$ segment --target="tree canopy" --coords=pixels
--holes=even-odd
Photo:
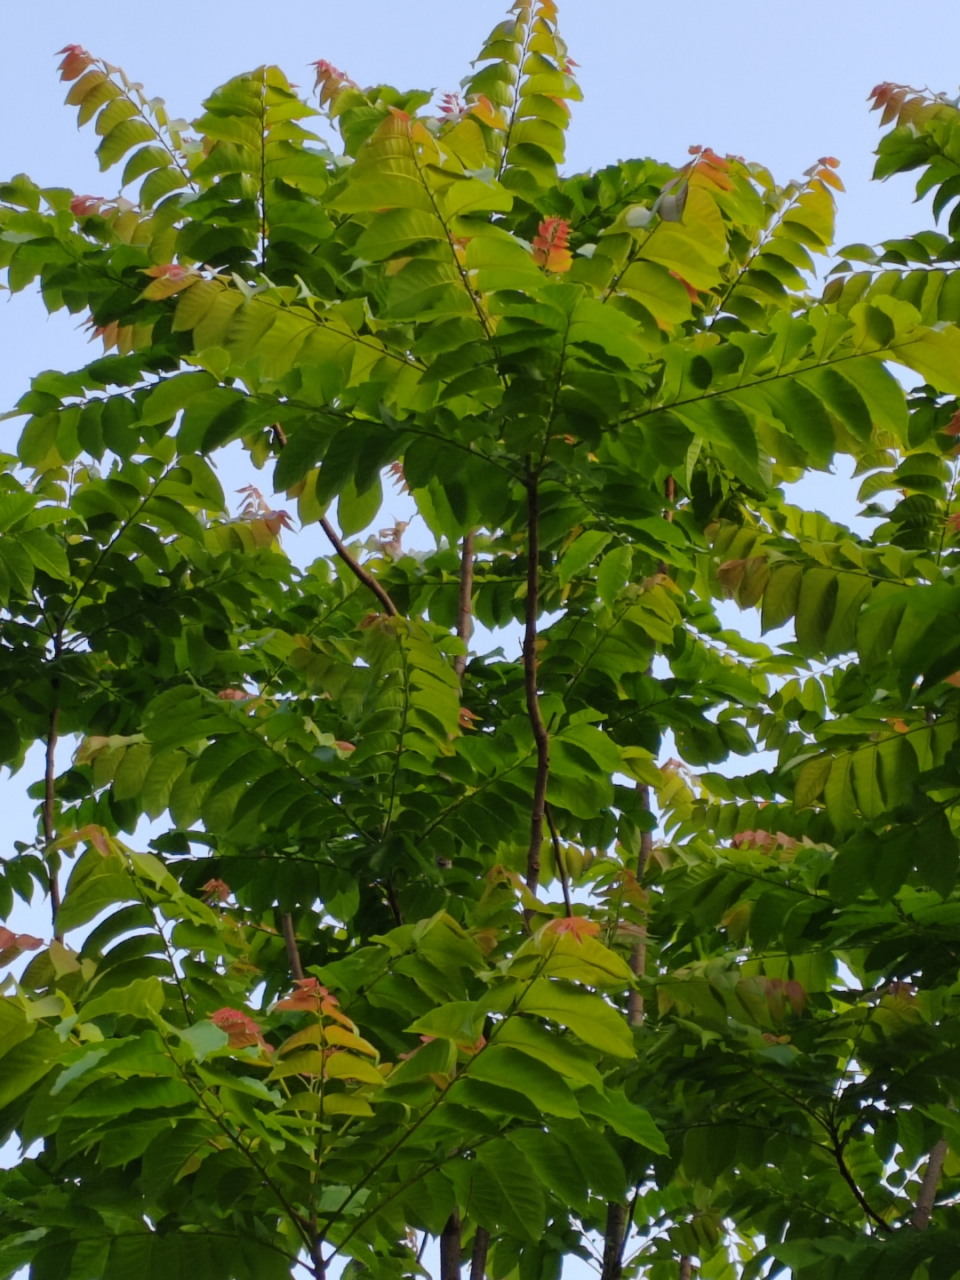
[[[117,68],[73,44],[61,52],[68,102],[95,132],[101,170],[124,165],[115,199],[35,186],[25,174],[0,185],[0,260],[11,293],[39,287],[46,306],[85,319],[104,352],[78,371],[41,371],[12,411],[0,478],[0,757],[13,772],[43,743],[35,835],[22,831],[0,867],[0,915],[44,895],[52,913],[48,940],[0,929],[7,979],[0,1002],[0,1129],[23,1153],[0,1177],[0,1280],[29,1265],[33,1280],[276,1280],[345,1263],[352,1280],[424,1275],[423,1246],[439,1237],[442,1279],[555,1280],[566,1257],[594,1263],[604,1279],[950,1278],[960,1259],[960,956],[960,496],[960,112],[956,101],[886,83],[872,93],[884,127],[875,176],[914,170],[945,229],[831,253],[838,161],[828,156],[784,186],[762,165],[695,146],[681,167],[640,158],[572,177],[563,171],[565,134],[580,91],[551,0],[518,1],[484,46],[457,95],[365,87],[323,61],[310,98],[267,65],[218,87],[189,125]],[[784,485],[853,458],[870,536],[789,503]],[[436,546],[411,552],[401,523],[362,546],[392,480],[408,491]],[[230,513],[216,459],[238,440],[265,479]],[[294,505],[300,524],[320,523],[331,554],[300,570],[288,556]],[[728,625],[730,600],[759,616],[766,643]],[[69,768],[57,770],[57,743],[76,744]],[[475,621],[495,639],[471,646]]]

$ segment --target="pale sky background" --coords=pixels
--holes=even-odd
[[[876,241],[932,226],[928,205],[913,208],[910,176],[870,184],[879,116],[869,114],[865,99],[876,82],[891,80],[956,93],[960,75],[960,7],[952,0],[916,0],[906,8],[881,0],[809,0],[801,6],[776,0],[564,0],[559,18],[586,100],[575,107],[566,171],[574,172],[624,158],[648,155],[680,165],[694,143],[764,162],[781,181],[798,176],[822,155],[838,156],[848,192],[840,201],[838,244]],[[491,28],[504,17],[505,0],[312,0],[279,0],[169,0],[161,5],[81,5],[65,0],[21,1],[4,6],[4,73],[0,80],[0,180],[24,170],[42,185],[69,186],[80,194],[115,195],[120,168],[99,174],[92,125],[77,134],[74,109],[62,106],[65,89],[55,78],[56,49],[78,42],[166,99],[171,116],[196,117],[205,94],[231,76],[266,62],[278,64],[306,89],[313,77],[306,63],[324,57],[361,82],[454,91]],[[27,389],[30,376],[46,368],[75,369],[95,354],[65,314],[48,318],[36,297],[21,295],[11,301],[0,297],[0,412]],[[0,857],[11,855],[15,838],[33,839],[36,824],[24,788],[41,771],[38,751],[16,778],[0,777]],[[856,512],[855,489],[846,478],[815,475],[799,487],[798,499],[848,521]],[[288,549],[301,564],[327,550],[316,528],[287,538]],[[47,910],[17,909],[11,925],[49,936]],[[20,423],[0,423],[0,450],[12,452]],[[241,468],[223,477],[228,491],[245,482]],[[401,516],[403,507],[387,498],[383,516]],[[421,524],[415,543],[427,545]]]
[[[645,0],[567,0],[561,6],[561,30],[577,63],[585,101],[575,106],[566,171],[573,172],[623,158],[649,155],[680,165],[694,143],[766,163],[781,181],[797,176],[821,155],[838,156],[848,192],[840,201],[837,244],[893,237],[931,225],[928,203],[915,208],[910,176],[870,183],[878,120],[864,101],[876,82],[891,80],[955,93],[960,79],[960,7],[948,0],[917,0],[905,11],[878,0],[810,0],[802,6],[759,0],[680,0],[669,5]],[[56,49],[79,42],[166,99],[171,116],[196,117],[205,94],[228,77],[266,62],[277,62],[296,83],[310,87],[309,61],[325,57],[360,82],[454,90],[491,28],[505,16],[503,0],[409,0],[287,1],[271,6],[249,0],[170,0],[158,10],[135,6],[82,6],[62,0],[9,6],[4,31],[7,54],[0,90],[0,178],[25,170],[41,185],[67,185],[80,194],[114,195],[121,169],[99,174],[92,125],[77,133],[74,109],[62,106],[65,89],[56,79]],[[28,386],[29,376],[45,368],[75,368],[94,356],[75,320],[62,313],[48,318],[35,294],[0,300],[0,409],[7,409]],[[40,771],[33,758],[16,778],[0,777],[0,856],[11,854],[13,838],[33,838],[34,818],[23,789]],[[798,487],[800,499],[848,521],[856,513],[855,489],[845,477],[814,475]],[[327,550],[316,526],[300,535],[287,535],[287,547],[300,564]],[[228,492],[247,480],[240,461],[227,463],[223,477]],[[45,914],[17,910],[16,924],[43,932]],[[12,452],[20,423],[0,423],[0,449]],[[403,515],[402,506],[388,497],[382,517]],[[423,526],[410,530],[416,544],[427,545]]]

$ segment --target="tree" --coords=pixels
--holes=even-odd
[[[82,125],[95,122],[101,168],[126,162],[117,200],[37,188],[22,174],[0,188],[0,251],[12,292],[38,282],[47,306],[87,317],[106,353],[75,373],[41,372],[12,415],[27,416],[0,492],[0,747],[14,771],[32,742],[46,744],[36,837],[3,863],[3,898],[49,896],[52,941],[3,932],[4,960],[37,952],[1,1000],[0,1115],[24,1154],[0,1179],[1,1273],[69,1280],[187,1271],[198,1278],[288,1276],[298,1260],[319,1280],[335,1257],[380,1280],[419,1273],[424,1242],[439,1236],[443,1280],[470,1258],[472,1280],[554,1280],[565,1257],[595,1258],[606,1280],[627,1276],[953,1276],[958,1255],[957,830],[960,797],[956,460],[960,355],[957,205],[942,233],[846,249],[819,297],[811,273],[832,242],[836,162],[828,157],[784,187],[763,167],[697,147],[681,168],[638,159],[572,178],[559,174],[576,79],[549,0],[517,5],[493,32],[459,98],[359,86],[321,61],[314,108],[271,66],[237,77],[211,95],[191,135],[120,71],[69,45],[60,68]],[[939,217],[960,193],[957,104],[886,84],[878,177],[917,167]],[[291,517],[254,489],[231,517],[216,472],[217,452],[238,439],[305,523],[320,522],[332,552],[301,573],[280,546]],[[869,539],[787,503],[782,484],[853,456],[876,530]],[[351,539],[377,518],[385,474],[404,483],[437,541],[433,552],[405,553],[398,526],[368,555]],[[523,630],[522,656],[470,651],[473,623]],[[722,597],[759,612],[774,647],[722,626]],[[708,769],[762,747],[776,766],[742,774]],[[140,852],[135,830],[144,815],[167,827]],[[75,738],[72,766],[57,774],[55,747]],[[891,362],[925,380],[905,392]]]

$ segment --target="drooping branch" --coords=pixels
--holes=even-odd
[[[461,1265],[461,1223],[458,1210],[454,1209],[447,1221],[440,1236],[440,1280],[459,1280]]]
[[[364,569],[349,553],[339,536],[326,518],[322,516],[320,525],[333,546],[338,556],[363,585],[377,597],[386,613],[391,616],[399,616],[399,612],[386,591],[369,572]]]
[[[292,917],[290,913],[284,912],[281,917],[283,933],[290,971],[294,981],[301,981],[305,977],[298,946]]]
[[[481,1226],[477,1226],[475,1233],[471,1258],[470,1280],[485,1280],[486,1265],[490,1239],[489,1231]]]
[[[526,485],[528,497],[528,544],[527,589],[523,658],[526,706],[537,750],[536,776],[531,814],[531,832],[527,859],[526,882],[532,894],[536,894],[540,875],[540,852],[542,846],[547,784],[549,772],[549,736],[540,711],[537,684],[537,626],[539,607],[539,501],[537,476],[528,470]]]
[[[469,640],[473,631],[472,596],[473,592],[474,558],[474,532],[470,531],[464,538],[462,547],[457,632],[458,637],[466,644]],[[467,665],[468,655],[464,653],[456,656],[454,662],[455,673],[461,681]]]
[[[948,1148],[947,1139],[941,1139],[931,1150],[921,1183],[916,1205],[910,1220],[912,1226],[919,1230],[925,1230],[929,1225]]]

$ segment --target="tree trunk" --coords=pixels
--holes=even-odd
[[[455,1209],[448,1219],[440,1238],[440,1280],[460,1280],[461,1256],[461,1224],[458,1210]]]
[[[680,1260],[679,1271],[679,1280],[692,1280],[693,1271],[692,1270],[692,1260],[687,1256],[682,1256]]]
[[[475,1233],[471,1261],[470,1280],[485,1280],[486,1264],[490,1240],[489,1232],[486,1228],[478,1226]]]
[[[621,1275],[627,1213],[625,1206],[616,1202],[609,1202],[607,1208],[607,1216],[604,1243],[601,1280],[620,1280]]]

